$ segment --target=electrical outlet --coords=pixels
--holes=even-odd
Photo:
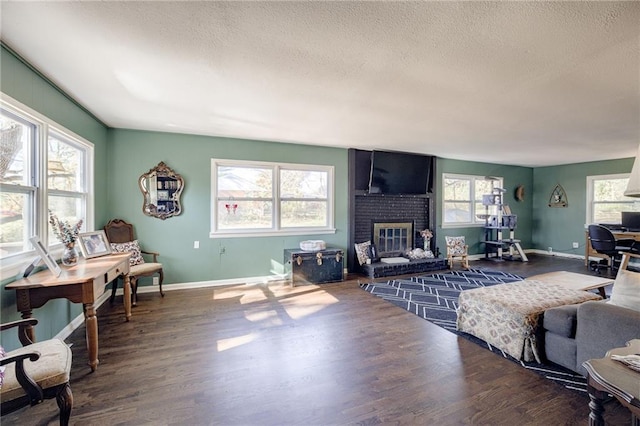
[[[159,277],[153,277],[153,285],[159,285]]]
[[[199,245],[199,241],[194,241],[194,245],[193,248],[195,249],[199,249],[200,243]]]
[[[548,250],[549,254],[553,253],[553,248],[552,247],[548,247]]]
[[[573,242],[572,246],[574,249],[579,248],[579,243],[577,242]]]

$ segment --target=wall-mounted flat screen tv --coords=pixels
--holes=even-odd
[[[435,159],[433,156],[400,152],[382,151],[372,151],[371,158],[371,169],[369,185],[369,193],[373,194],[377,193],[382,194],[425,194],[433,191],[433,174]]]

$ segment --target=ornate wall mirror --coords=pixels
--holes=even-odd
[[[163,220],[170,217],[179,215],[181,212],[180,196],[184,187],[184,180],[163,162],[160,162],[157,166],[151,169],[139,178],[139,185],[143,195],[143,214],[158,218]]]

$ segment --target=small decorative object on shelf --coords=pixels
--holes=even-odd
[[[83,221],[81,218],[75,225],[71,225],[68,221],[61,221],[53,212],[49,211],[49,222],[52,226],[52,232],[64,246],[64,248],[61,260],[63,265],[68,266],[72,266],[76,264],[78,260],[78,253],[75,246]]]
[[[428,229],[426,229],[421,231],[420,230],[420,234],[423,239],[423,249],[426,251],[430,251],[430,242],[433,235],[432,231]]]

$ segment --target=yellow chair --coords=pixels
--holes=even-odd
[[[453,266],[454,258],[459,258],[462,263],[463,268],[467,269],[469,268],[468,259],[468,245],[466,245],[464,236],[445,236],[447,251],[447,257],[450,270]]]
[[[19,327],[18,336],[23,347],[9,352],[0,356],[0,366],[5,368],[1,382],[0,391],[1,410],[2,416],[27,406],[39,404],[45,399],[56,398],[59,409],[59,425],[68,425],[73,404],[73,397],[69,383],[72,360],[72,351],[62,340],[56,338],[34,343],[27,337],[26,326],[35,326],[38,321],[34,317],[0,325],[0,331]]]

